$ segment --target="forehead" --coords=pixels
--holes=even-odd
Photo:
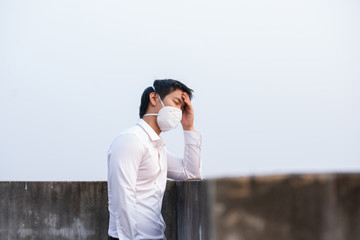
[[[181,99],[182,99],[181,97],[183,93],[183,91],[179,89],[176,89],[176,90],[168,94],[166,97],[173,98],[177,97]]]

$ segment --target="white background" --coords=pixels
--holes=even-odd
[[[251,1],[46,1],[0,1],[0,181],[67,180],[106,180],[107,168],[106,153],[114,137],[122,130],[136,124],[141,93],[157,78],[172,78],[180,80],[196,91],[193,101],[196,116],[195,127],[203,135],[202,158],[205,178],[261,174],[360,171],[360,2],[355,0]],[[183,151],[181,127],[174,131],[162,135],[167,141],[168,148],[179,155]]]

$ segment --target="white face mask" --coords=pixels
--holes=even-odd
[[[157,114],[153,113],[145,114],[144,116],[152,115],[157,116],[157,122],[162,132],[165,132],[176,128],[180,122],[182,118],[182,111],[179,109],[175,107],[169,106],[164,106],[164,105],[159,95],[157,94],[162,105],[163,106]]]

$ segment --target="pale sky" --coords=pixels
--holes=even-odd
[[[155,79],[170,78],[180,80],[194,90],[195,128],[203,135],[202,155],[204,178],[269,174],[360,171],[360,2],[354,0],[248,1],[20,1],[0,1],[0,181],[82,181],[107,180],[107,151],[116,134],[137,122],[141,94]],[[167,148],[180,156],[183,150],[182,128],[161,135],[167,140]]]

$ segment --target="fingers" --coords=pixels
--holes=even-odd
[[[185,105],[184,109],[188,110],[192,109],[191,101],[188,94],[185,92],[184,92],[182,96],[183,100],[185,104]]]
[[[185,91],[182,96],[184,100],[184,101],[191,102],[189,96]]]

